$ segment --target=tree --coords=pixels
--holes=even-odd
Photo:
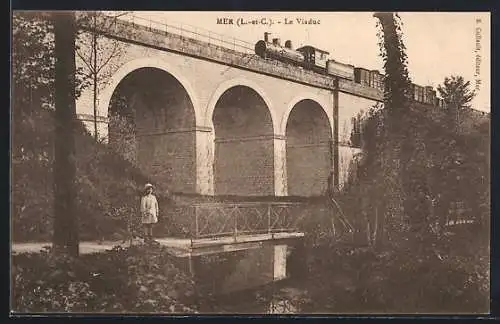
[[[363,112],[359,112],[356,116],[351,118],[352,130],[351,128],[350,143],[351,147],[361,148],[361,138],[362,137],[361,132],[361,125],[363,118]]]
[[[51,147],[50,139],[44,138],[35,145],[32,138],[41,107],[53,108],[53,92],[54,66],[52,25],[39,17],[27,12],[17,12],[13,14],[12,25],[12,114],[13,147],[12,152],[14,161],[22,161],[35,158],[46,153]]]
[[[401,19],[398,14],[387,12],[378,12],[373,15],[378,19],[377,25],[381,29],[378,33],[381,56],[384,61],[385,76],[384,81],[384,112],[381,116],[384,127],[379,140],[379,150],[382,172],[384,176],[384,189],[387,193],[386,204],[382,207],[385,211],[385,218],[390,219],[396,217],[400,221],[398,228],[404,227],[405,220],[404,213],[406,185],[405,172],[407,159],[412,148],[412,137],[408,119],[408,114],[410,109],[411,83],[407,67],[407,57],[405,52],[406,48],[402,39]]]
[[[384,81],[384,106],[391,115],[394,120],[393,126],[396,127],[399,123],[399,119],[408,108],[409,104],[409,98],[411,98],[411,82],[407,67],[407,61],[406,48],[403,42],[402,37],[401,19],[397,13],[383,12],[378,12],[373,15],[379,20],[377,24],[382,30],[377,34],[379,38],[379,45],[384,63],[385,76]]]
[[[76,26],[74,14],[70,12],[53,13],[55,46],[54,50],[55,58],[55,139],[54,147],[55,151],[54,178],[54,232],[53,243],[56,250],[67,252],[75,257],[79,254],[78,237],[78,227],[75,210],[75,198],[76,194],[75,185],[76,172],[75,161],[75,153],[74,130],[76,123],[76,98],[75,93],[76,79],[75,52]]]
[[[475,92],[469,88],[470,86],[470,81],[465,81],[462,76],[451,76],[445,78],[443,85],[438,85],[438,91],[441,96],[445,102],[448,108],[457,109],[461,109],[470,108],[470,103],[475,96]]]
[[[443,85],[438,85],[438,92],[444,101],[448,117],[452,127],[457,131],[459,123],[459,111],[471,107],[470,103],[476,95],[474,91],[470,89],[470,81],[465,81],[462,76],[451,76],[445,78]]]
[[[78,58],[82,65],[82,74],[86,84],[92,86],[94,127],[94,134],[96,141],[98,138],[97,101],[100,92],[112,75],[114,63],[122,57],[125,50],[124,44],[121,41],[104,36],[108,32],[113,28],[117,18],[127,13],[120,13],[112,18],[101,12],[86,12],[81,15],[78,20],[79,25],[83,28],[78,38],[78,46],[76,52]]]
[[[14,12],[12,20],[12,96],[13,156],[14,160],[25,160],[47,155],[52,148],[52,139],[45,138],[33,142],[35,128],[40,121],[42,110],[54,110],[54,88],[55,68],[54,45],[54,30],[52,22],[46,14],[27,12]],[[81,93],[84,84],[77,72],[75,95],[78,97]],[[49,129],[42,134],[49,134]],[[41,136],[38,132],[37,137]]]

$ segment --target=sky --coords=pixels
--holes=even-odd
[[[212,12],[157,12],[133,12],[134,16],[145,20],[134,18],[137,23],[149,24],[148,20],[152,20],[154,25],[166,24],[177,26],[204,34],[217,33],[228,39],[234,38],[247,42],[250,47],[263,38],[264,32],[271,32],[270,38],[281,38],[282,45],[287,40],[291,40],[294,48],[305,45],[312,45],[330,52],[330,58],[357,66],[383,71],[383,63],[379,53],[376,22],[372,12]],[[472,108],[490,112],[490,38],[490,14],[486,12],[401,12],[403,40],[407,50],[409,75],[415,84],[436,86],[443,83],[445,76],[460,75],[471,82],[471,88],[475,89],[479,80],[477,95],[472,103]],[[264,19],[268,24],[239,24],[237,22]],[[232,18],[233,24],[217,24],[217,18]],[[301,18],[305,20],[315,20],[317,24],[301,24],[297,21]],[[288,23],[293,20],[293,24],[285,24],[285,17]]]

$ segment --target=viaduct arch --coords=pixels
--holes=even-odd
[[[168,126],[163,131],[169,134],[157,134],[155,138],[160,148],[153,149],[142,155],[146,160],[155,160],[156,165],[150,172],[154,181],[162,170],[179,174],[179,180],[166,177],[173,191],[185,191],[207,195],[220,194],[235,194],[314,195],[323,190],[329,172],[334,166],[327,163],[331,157],[332,144],[333,132],[340,132],[333,125],[344,125],[352,114],[373,104],[372,94],[356,86],[343,84],[344,93],[334,89],[332,80],[284,66],[279,66],[257,59],[240,58],[220,48],[207,49],[196,44],[178,44],[169,39],[149,39],[143,34],[140,43],[127,43],[127,49],[123,57],[113,64],[114,73],[99,94],[98,107],[100,134],[106,139],[109,122],[109,109],[113,95],[124,79],[146,69],[162,71],[176,81],[189,100],[189,106],[193,113],[182,127],[176,128]],[[230,115],[228,105],[238,92],[246,98],[238,108],[240,118],[244,119],[254,114],[248,113],[252,108],[261,121],[253,120],[254,128],[240,129],[233,128],[230,133],[228,125],[220,122]],[[77,103],[78,111],[87,126],[93,125],[91,95],[85,93]],[[191,148],[183,155],[188,163],[174,162],[170,156],[173,151],[161,147],[183,137],[183,148]],[[313,130],[298,126],[297,122],[311,114],[320,131],[310,142],[298,141]],[[253,157],[261,156],[252,163],[246,164],[242,161],[235,161],[236,154],[224,153],[224,150],[233,152],[240,149]],[[307,172],[315,169],[320,171],[307,175],[312,181],[300,180],[298,175],[305,172],[307,163],[314,163]],[[237,181],[231,176],[218,173],[221,169],[248,170],[235,174],[241,178]],[[321,157],[308,162],[301,159],[300,150],[310,150],[307,154]],[[262,172],[250,174],[249,165],[256,165]],[[170,51],[170,47],[181,46],[183,51],[194,51],[186,54],[178,51]],[[224,188],[219,185],[224,182],[242,184]],[[157,122],[166,116],[160,114],[148,119]],[[301,186],[315,191],[310,193],[298,190]],[[343,161],[344,151],[339,149],[340,161]],[[189,176],[186,184],[181,181],[188,172]],[[238,60],[244,60],[245,64],[240,68]],[[249,185],[251,178],[260,180]],[[156,47],[150,47],[148,42],[154,43]],[[145,158],[148,154],[156,158]],[[240,140],[237,146],[235,137]],[[239,147],[229,149],[230,145]],[[184,163],[189,167],[180,167]]]

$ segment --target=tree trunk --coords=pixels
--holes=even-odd
[[[97,62],[97,41],[96,22],[96,18],[95,15],[93,19],[94,23],[94,29],[92,35],[93,64],[90,65],[93,67],[94,71],[92,71],[93,81],[93,103],[94,123],[94,132],[96,141],[98,140],[98,136],[97,113],[97,69],[98,71]]]
[[[76,118],[75,91],[75,39],[76,31],[73,13],[63,12],[53,14],[55,41],[55,108],[55,147],[54,182],[54,230],[53,243],[55,250],[68,253],[74,256],[78,256],[78,228],[75,210],[75,176],[76,172],[75,159],[74,129]]]
[[[94,72],[93,81],[93,104],[94,124],[94,135],[97,142],[98,139],[98,132],[97,113],[97,76]]]
[[[405,214],[404,209],[405,194],[404,189],[405,182],[403,176],[406,166],[401,155],[404,147],[404,142],[406,139],[404,135],[406,124],[404,118],[408,110],[409,106],[407,95],[410,83],[407,72],[403,45],[398,31],[398,27],[393,13],[389,12],[376,12],[373,17],[378,18],[382,27],[383,37],[383,47],[386,53],[384,68],[386,72],[384,98],[384,103],[386,112],[384,137],[389,140],[383,144],[384,163],[383,167],[386,179],[390,180],[388,191],[390,196],[387,200],[388,208],[384,208],[388,214],[383,218],[392,223],[394,221],[388,217],[397,217],[404,223]]]

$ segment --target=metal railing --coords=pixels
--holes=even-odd
[[[264,234],[271,234],[298,231],[298,225],[303,216],[304,207],[300,203],[282,202],[229,202],[211,203],[199,203],[182,206],[177,206],[171,217],[176,220],[177,224],[184,228],[184,237],[192,239],[196,239],[226,237],[232,237],[236,238],[241,235]]]
[[[126,22],[145,27],[152,32],[163,35],[173,34],[183,38],[187,38],[222,47],[247,54],[254,54],[254,44],[234,37],[221,34],[199,27],[182,23],[168,22],[163,22],[138,16],[134,14],[129,13],[116,18],[108,15],[111,19],[115,19],[117,24],[120,21]]]
[[[177,42],[175,46],[179,46],[179,39],[181,42],[181,47],[188,44],[189,40],[200,43],[197,54],[207,55],[212,58],[212,54],[216,56],[215,60],[220,60],[227,63],[227,59],[233,64],[248,66],[249,62],[253,62],[253,67],[261,71],[263,62],[268,64],[266,72],[272,71],[273,74],[286,78],[296,79],[330,88],[336,87],[333,79],[324,75],[299,67],[291,69],[289,64],[273,59],[261,59],[265,61],[257,63],[261,58],[256,55],[253,43],[230,36],[218,33],[202,28],[183,23],[165,22],[159,21],[138,16],[134,14],[129,13],[122,15],[114,15],[106,14],[100,17],[100,21],[97,25],[93,26],[88,22],[80,22],[82,28],[90,30],[96,29],[101,33],[123,38],[132,37],[137,30],[144,30],[155,35],[152,41],[155,43],[163,38]],[[228,55],[222,51],[232,51],[232,55]],[[226,58],[221,60],[222,57]]]
[[[269,202],[267,203],[251,202],[244,202],[240,203],[221,203],[199,204],[193,206],[195,211],[195,227],[194,238],[215,237],[228,235],[236,237],[237,235],[254,234],[271,233],[293,231],[297,231],[297,213],[294,213],[301,204],[293,203]]]

